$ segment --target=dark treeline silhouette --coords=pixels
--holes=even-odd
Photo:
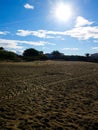
[[[57,60],[72,61],[83,61],[90,62],[94,62],[98,63],[98,53],[91,54],[91,55],[88,53],[85,54],[85,56],[73,55],[65,55],[62,53],[56,50],[50,53],[48,53],[44,54],[43,51],[39,51],[33,48],[31,48],[24,50],[23,54],[21,55],[19,55],[13,52],[5,50],[3,47],[0,47],[0,61],[16,61],[14,62],[19,61],[28,61],[43,60]]]
[[[0,61],[21,61],[21,56],[20,56],[13,52],[5,50],[3,47],[0,47]]]

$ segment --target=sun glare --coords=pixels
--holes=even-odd
[[[71,18],[72,13],[71,6],[67,4],[63,3],[59,3],[54,7],[54,11],[53,9],[54,13],[53,11],[55,17],[56,17],[57,20],[66,22],[67,21]]]

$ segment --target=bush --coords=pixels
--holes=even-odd
[[[9,60],[14,61],[21,61],[21,60],[17,54],[13,52],[4,50],[5,49],[0,49],[0,61],[11,61]]]

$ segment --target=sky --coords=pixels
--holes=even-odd
[[[98,0],[0,0],[0,47],[4,47],[7,50],[12,51],[18,54],[22,54],[24,50],[28,49],[29,48],[34,48],[45,53],[50,53],[55,50],[57,50],[65,54],[66,55],[84,55],[87,53],[93,54],[94,53],[98,53]]]

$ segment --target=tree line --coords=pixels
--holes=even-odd
[[[58,60],[73,61],[81,61],[94,62],[98,63],[98,53],[96,53],[95,57],[93,53],[93,55],[88,54],[90,53],[85,54],[85,56],[73,55],[65,55],[62,53],[56,50],[52,51],[54,52],[44,54],[43,51],[39,51],[33,48],[31,48],[24,50],[23,54],[21,55],[19,55],[13,52],[5,50],[3,47],[0,47],[0,61],[13,61],[17,62],[22,61],[28,61],[43,60]]]

